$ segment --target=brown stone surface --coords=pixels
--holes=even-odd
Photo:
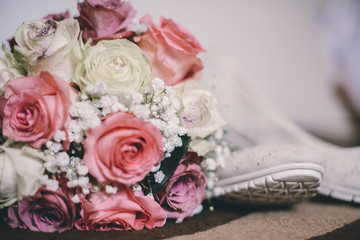
[[[289,209],[272,209],[259,211],[255,211],[236,219],[228,223],[208,230],[203,232],[199,232],[195,234],[175,237],[170,240],[186,240],[190,239],[195,240],[224,239],[230,240],[253,239],[269,239],[280,240],[303,239],[307,239],[329,233],[321,238],[313,238],[313,240],[319,239],[360,239],[360,222],[355,220],[360,219],[360,206],[351,204],[347,204],[335,201],[324,199],[298,204]],[[334,235],[333,231],[340,228],[349,223],[353,224],[344,228],[342,232],[338,231],[338,238]]]
[[[0,225],[0,239],[8,240],[15,239],[40,240],[45,239],[58,240],[56,239],[88,240],[103,239],[101,240],[114,239],[119,239],[123,240],[134,239],[165,239],[178,240],[201,239],[274,239],[279,240],[284,239],[288,240],[293,239],[307,239],[317,236],[311,240],[336,239],[360,239],[360,206],[332,200],[328,198],[321,197],[311,201],[292,206],[258,206],[238,204],[230,204],[219,201],[214,201],[215,212],[210,212],[207,206],[202,213],[179,224],[169,221],[164,227],[150,230],[121,232],[109,231],[111,232],[82,232],[75,229],[61,234],[49,234],[32,232],[18,229],[12,229],[5,225]],[[351,224],[342,228],[345,224]]]

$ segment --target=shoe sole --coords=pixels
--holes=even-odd
[[[326,196],[333,197],[333,198],[345,201],[357,203],[360,203],[360,192],[358,189],[354,189],[336,184],[326,181],[324,181],[321,185],[319,189],[319,194],[325,195]]]
[[[216,191],[214,191],[214,197],[220,196],[227,201],[234,202],[273,204],[280,204],[293,203],[306,200],[316,195],[318,191],[321,182],[324,169],[322,166],[311,163],[295,163],[291,164],[286,164],[270,168],[253,173],[220,180],[216,182]]]

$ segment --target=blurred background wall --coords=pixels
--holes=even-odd
[[[222,1],[208,0],[131,0],[132,4],[137,11],[138,18],[149,12],[156,19],[161,15],[168,17],[185,26],[195,35],[209,53],[220,51],[234,60],[242,74],[260,91],[286,114],[290,118],[303,127],[321,136],[342,141],[353,141],[354,128],[350,123],[348,115],[341,104],[335,93],[335,87],[339,81],[339,74],[329,58],[329,52],[325,46],[322,16],[325,8],[329,1],[323,0],[310,1],[272,0],[226,0]],[[76,4],[78,0],[11,0],[0,0],[0,38],[2,42],[13,36],[18,26],[24,21],[38,19],[50,13],[60,12],[69,9],[73,16],[77,15]],[[206,59],[206,52],[202,57]]]

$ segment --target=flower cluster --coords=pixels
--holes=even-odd
[[[14,39],[10,40],[11,51],[3,45],[5,57],[0,59],[0,170],[0,208],[7,207],[10,227],[46,232],[61,232],[71,229],[104,231],[111,230],[138,230],[163,226],[168,218],[180,220],[199,212],[207,191],[214,189],[214,171],[223,165],[223,158],[229,154],[229,148],[222,141],[222,127],[226,124],[216,108],[217,102],[214,96],[202,87],[198,81],[203,65],[197,55],[204,51],[194,36],[182,26],[161,16],[159,26],[155,25],[148,14],[138,22],[134,22],[135,11],[129,2],[118,0],[86,0],[78,3],[79,15],[72,19],[68,12],[47,16],[41,20],[25,22],[17,29]]]

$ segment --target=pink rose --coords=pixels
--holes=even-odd
[[[130,114],[122,112],[108,115],[101,125],[91,130],[83,143],[85,149],[85,153],[83,158],[85,164],[88,168],[91,175],[101,182],[109,181],[126,184],[130,184],[138,182],[144,178],[154,165],[158,165],[161,161],[163,156],[163,145],[161,132],[152,123],[143,121]]]
[[[63,130],[68,119],[68,109],[70,105],[70,88],[67,83],[58,77],[47,72],[41,72],[40,76],[33,76],[17,78],[9,82],[5,87],[5,97],[7,101],[3,110],[3,135],[4,135],[16,141],[29,143],[33,147],[39,149],[44,143],[52,138],[56,130]]]
[[[132,230],[130,229],[140,230],[145,227],[149,229],[156,227],[160,227],[164,225],[166,221],[166,215],[165,213],[158,203],[149,197],[143,195],[141,191],[134,192],[124,185],[118,185],[118,190],[116,194],[112,194],[110,195],[102,192],[92,193],[86,197],[82,194],[81,201],[81,208],[80,213],[81,219],[75,222],[75,227],[80,230],[93,230],[98,231],[121,230]]]
[[[182,26],[169,19],[166,19],[160,16],[160,26],[158,27],[154,25],[149,15],[146,15],[139,21],[148,25],[148,30],[145,34],[133,38],[140,48],[143,50],[150,61],[153,69],[154,77],[158,77],[164,80],[167,85],[174,85],[191,78],[195,79],[200,77],[200,72],[203,68],[202,61],[197,56],[197,54],[204,51],[200,44],[191,33]]]
[[[117,33],[122,30],[125,30],[126,27],[131,21],[135,16],[136,13],[129,2],[125,2],[121,0],[86,0],[83,2],[78,4],[78,9],[80,13],[79,19],[80,26],[83,32],[83,38],[85,42],[90,38],[94,39],[106,37]]]
[[[191,216],[197,206],[201,204],[205,197],[206,178],[205,177],[201,170],[200,163],[202,159],[195,153],[189,153],[187,157],[181,160],[179,165],[168,182],[160,191],[157,196],[160,201],[159,201],[166,213],[168,218],[183,218]]]
[[[63,232],[72,228],[75,220],[75,209],[74,205],[67,195],[59,187],[57,191],[52,191],[45,188],[40,188],[34,196],[29,196],[22,199],[17,206],[13,205],[8,209],[9,227],[16,228],[28,229],[32,231],[49,232]]]

